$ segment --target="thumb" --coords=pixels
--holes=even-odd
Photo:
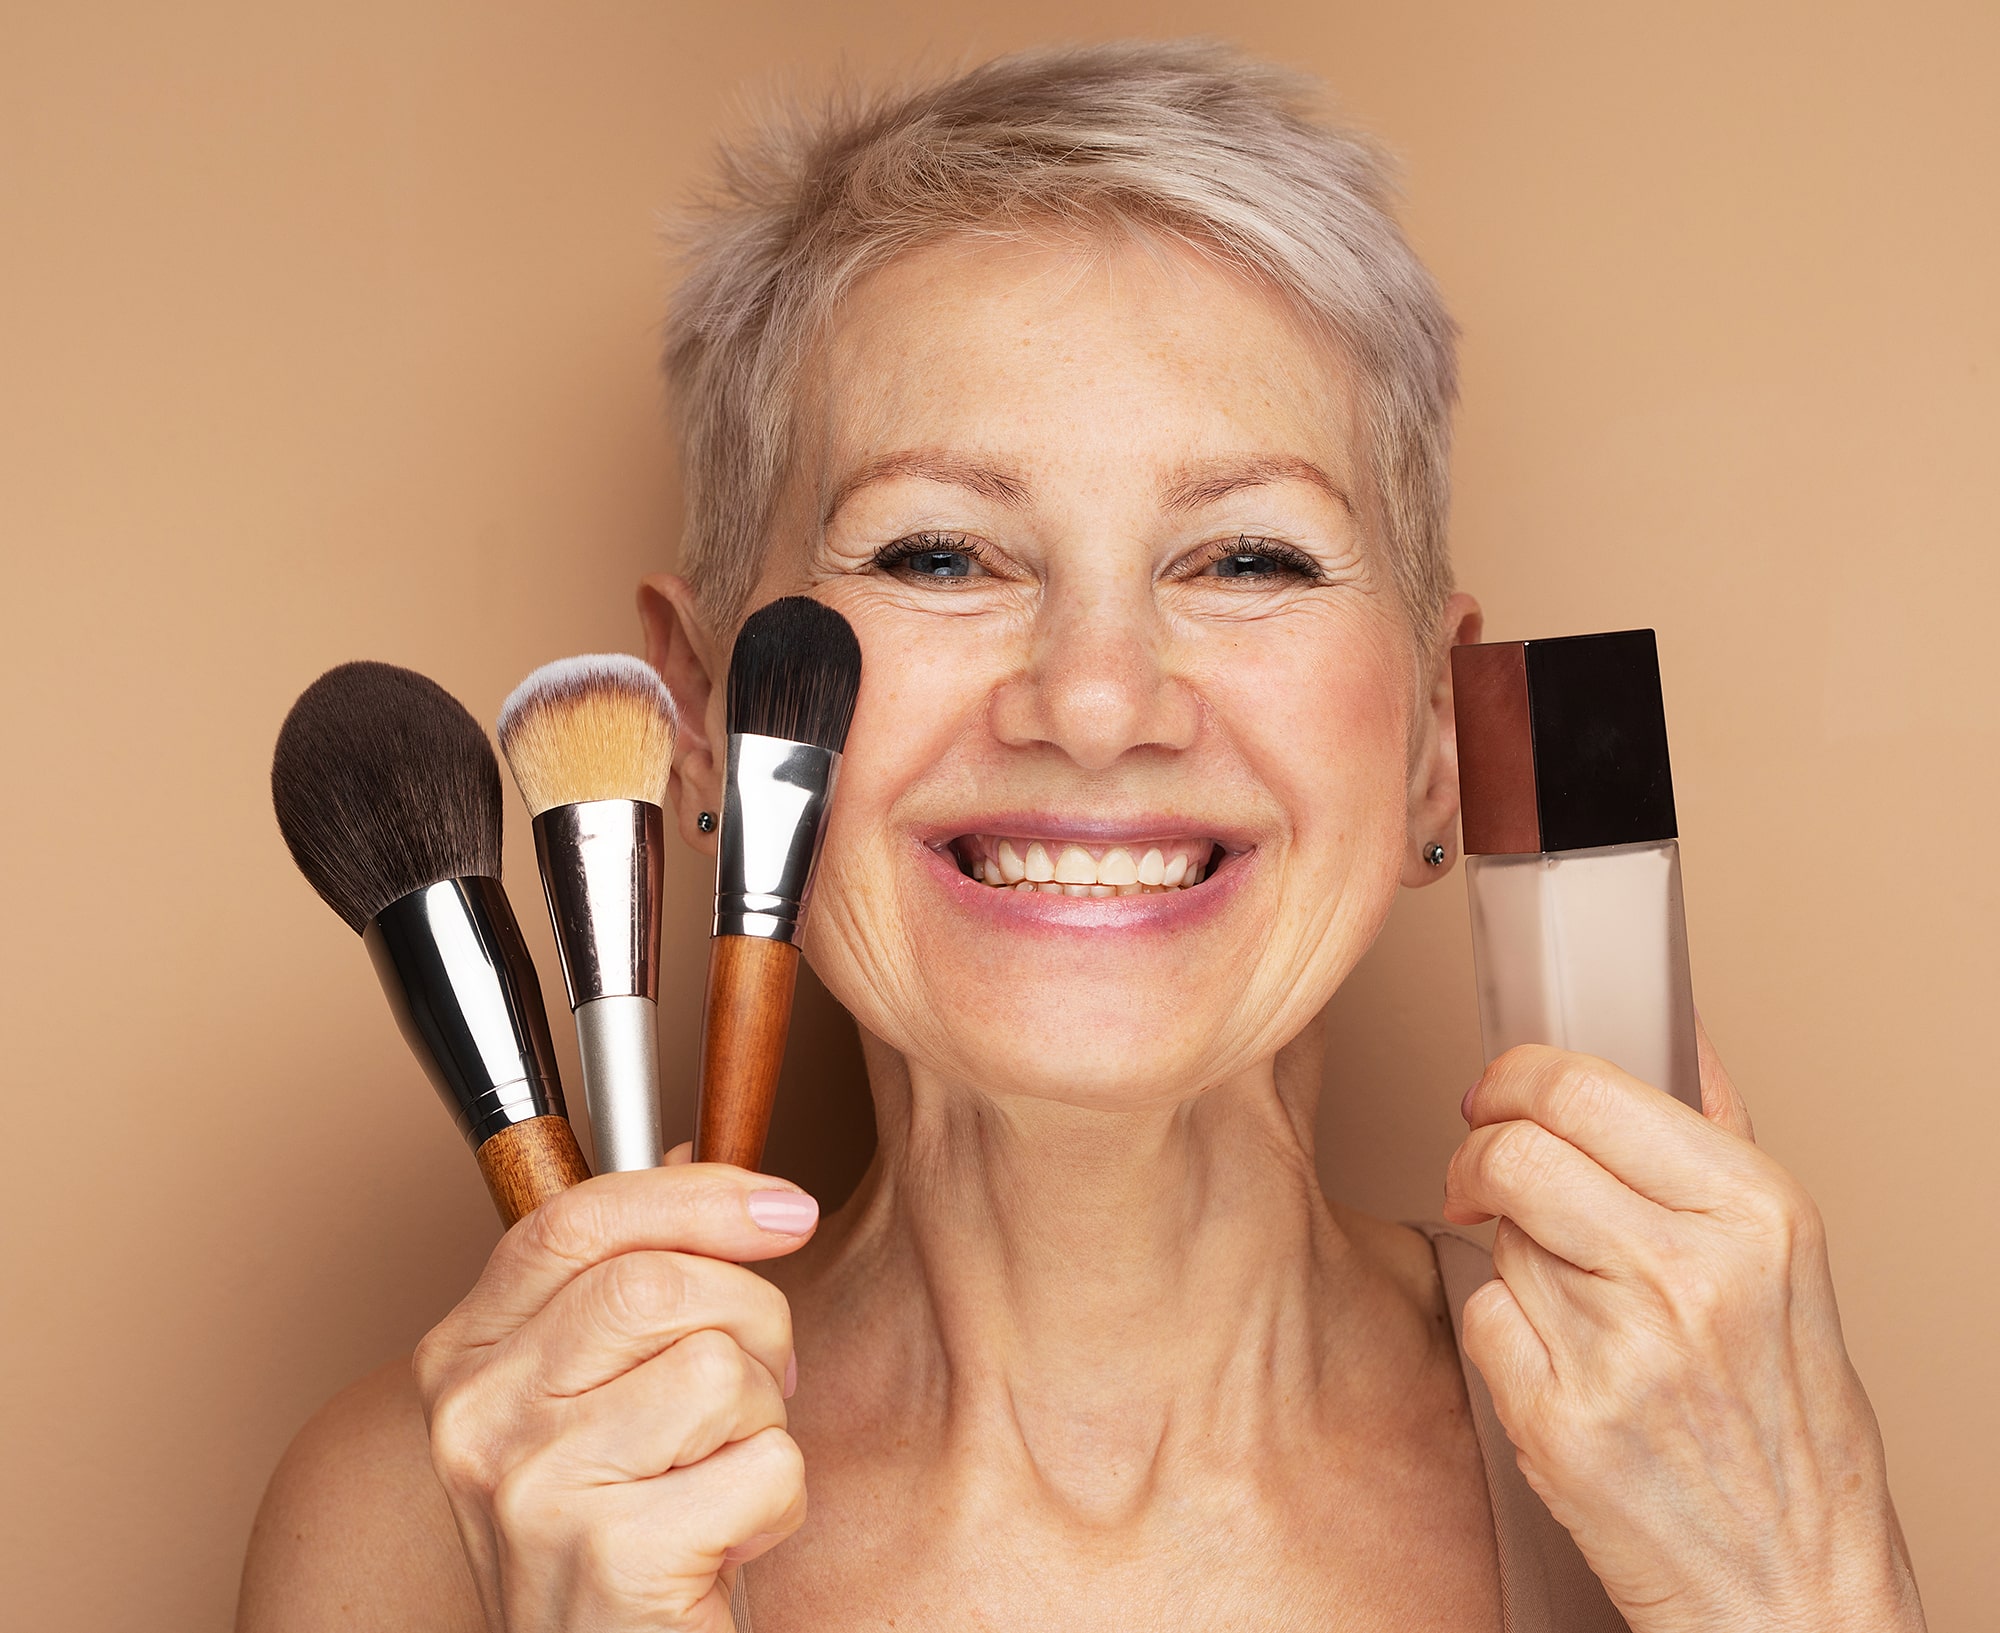
[[[1747,1107],[1720,1058],[1698,1013],[1696,1017],[1696,1039],[1703,1114],[1712,1122],[1754,1144],[1755,1134]]]

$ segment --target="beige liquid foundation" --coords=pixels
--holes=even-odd
[[[1655,637],[1650,629],[1556,639],[1457,647],[1452,654],[1463,826],[1483,1050],[1488,1060],[1521,1043],[1541,1043],[1600,1057],[1698,1109],[1701,1104],[1674,803]]]

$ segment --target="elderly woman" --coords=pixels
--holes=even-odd
[[[1453,326],[1389,214],[1381,165],[1362,141],[1313,120],[1299,82],[1214,47],[1174,44],[1021,54],[915,93],[809,116],[729,157],[725,192],[695,236],[670,336],[690,507],[685,572],[642,587],[647,646],[684,720],[673,795],[687,843],[712,849],[725,653],[746,609],[803,591],[851,619],[868,663],[810,927],[812,965],[860,1026],[880,1143],[855,1199],[832,1219],[785,1181],[689,1162],[592,1180],[523,1221],[415,1358],[338,1399],[305,1432],[276,1479],[248,1563],[242,1627],[546,1630],[1143,1629],[1884,1629],[1922,1626],[1872,1413],[1843,1348],[1818,1217],[1796,1183],[1755,1145],[1741,1099],[1704,1045],[1702,1116],[1605,1062],[1539,1049],[1502,1056],[1464,1097],[1469,1132],[1444,1181],[1447,1221],[1499,1220],[1491,1265],[1469,1237],[1364,1218],[1321,1195],[1312,1148],[1322,1009],[1455,826],[1457,789],[1446,649],[1479,634],[1477,605],[1452,589],[1445,539]]]

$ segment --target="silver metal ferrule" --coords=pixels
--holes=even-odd
[[[822,747],[758,735],[731,733],[728,739],[727,768],[719,846],[714,934],[753,936],[788,942],[796,940],[824,833],[841,756]]]
[[[566,1112],[538,977],[500,880],[488,876],[446,880],[397,899],[371,921],[363,937],[404,1036],[471,1145],[476,1149],[501,1129],[537,1116]]]
[[[649,802],[619,799],[572,803],[543,811],[533,822],[537,855],[571,1010],[604,997],[643,997],[657,1001],[665,822],[661,808]]]

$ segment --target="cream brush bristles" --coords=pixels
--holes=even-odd
[[[560,805],[592,800],[640,800],[664,808],[676,730],[672,699],[656,672],[642,660],[624,653],[570,657],[543,665],[523,681],[507,699],[497,723],[501,747],[532,817]]]
[[[657,1049],[657,988],[665,805],[675,738],[675,714],[669,693],[656,673],[639,658],[613,653],[565,658],[534,671],[507,699],[497,724],[501,748],[532,817],[540,868],[578,1035],[586,1098],[600,1172],[651,1167],[661,1163]]]

